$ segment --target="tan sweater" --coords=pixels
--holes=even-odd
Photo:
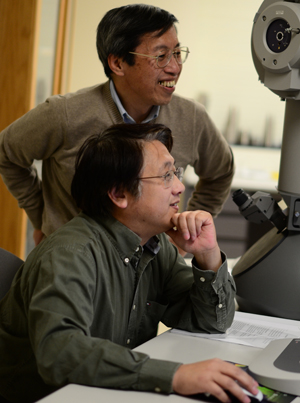
[[[9,126],[0,133],[0,173],[8,189],[18,201],[20,207],[24,208],[34,227],[43,231],[47,236],[80,212],[70,194],[70,187],[74,172],[75,158],[79,148],[86,138],[93,134],[99,133],[111,125],[123,122],[119,112],[111,97],[108,81],[106,83],[61,96],[52,96]],[[192,210],[203,209],[215,215],[219,213],[229,193],[234,170],[230,147],[214,125],[202,105],[174,94],[172,100],[168,105],[161,106],[159,117],[153,122],[162,123],[171,128],[174,138],[174,145],[172,153],[177,165],[185,168],[188,164],[194,167],[200,179],[187,208]],[[33,160],[42,160],[42,182],[33,164]]]

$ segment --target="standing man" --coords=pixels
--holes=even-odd
[[[257,394],[257,383],[241,369],[217,359],[185,365],[180,363],[153,359],[132,349],[154,337],[159,320],[168,326],[196,332],[225,332],[233,321],[235,288],[232,278],[228,272],[226,258],[219,248],[211,215],[203,211],[178,212],[179,195],[184,191],[181,168],[177,167],[170,153],[173,141],[170,130],[162,125],[122,125],[113,126],[100,135],[93,136],[85,142],[78,154],[72,188],[72,195],[82,212],[47,238],[31,253],[23,266],[17,273],[10,290],[0,304],[0,395],[12,402],[32,402],[69,383],[121,389],[183,394],[210,393],[224,402],[229,402],[226,390],[245,403],[251,403],[238,384]],[[164,231],[183,249],[194,255],[191,266],[187,266],[175,247],[169,242]]]
[[[188,210],[202,209],[208,211],[214,216],[218,214],[229,193],[234,170],[232,154],[230,148],[201,105],[195,102],[173,94],[189,52],[188,48],[180,46],[175,25],[177,21],[174,15],[157,7],[140,4],[134,4],[110,10],[99,23],[97,34],[97,47],[99,56],[109,80],[103,84],[80,90],[75,93],[51,97],[5,129],[0,135],[0,172],[5,183],[12,194],[17,198],[20,207],[24,208],[35,229],[34,236],[36,244],[78,213],[78,209],[71,196],[70,187],[74,171],[75,156],[85,139],[92,133],[98,133],[115,123],[163,123],[170,127],[175,139],[173,155],[177,163],[185,169],[188,164],[192,165],[200,179],[188,205]],[[33,160],[42,160],[42,183],[33,164]]]

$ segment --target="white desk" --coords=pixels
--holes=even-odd
[[[257,348],[227,343],[219,341],[199,338],[190,336],[184,336],[168,331],[140,346],[135,350],[148,354],[153,358],[175,361],[185,363],[190,363],[216,357],[226,360],[248,365],[255,356],[260,353],[261,349]],[[185,403],[191,402],[190,398],[176,395],[171,395],[167,396],[153,393],[130,391],[122,391],[82,386],[70,384],[43,399],[38,402],[41,403],[94,403],[98,402],[115,403],[119,401],[122,403]]]

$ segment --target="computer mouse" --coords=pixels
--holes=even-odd
[[[217,399],[212,395],[208,393],[203,393],[205,394],[197,394],[188,396],[190,399],[206,401],[212,403],[219,402],[219,400]],[[249,396],[251,399],[251,403],[256,403],[261,402],[264,398],[264,397],[263,393],[259,390],[257,394],[258,395],[254,395],[242,387],[241,388],[245,394]],[[242,403],[233,394],[227,391],[226,391],[232,403]]]
[[[247,390],[242,387],[241,387],[244,393],[250,397],[251,399],[255,399],[260,402],[262,401],[264,397],[263,393],[259,390],[258,389],[258,393],[255,395],[251,393]]]

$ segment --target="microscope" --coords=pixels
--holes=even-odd
[[[292,319],[300,320],[300,0],[264,0],[254,18],[251,41],[252,58],[260,81],[285,102],[285,111],[279,175],[278,186],[278,192],[286,205],[286,209],[282,210],[270,194],[262,192],[256,192],[252,197],[241,189],[233,193],[233,200],[238,206],[241,213],[247,220],[258,223],[268,220],[275,226],[247,250],[234,267],[232,272],[237,288],[237,302],[241,311]]]

